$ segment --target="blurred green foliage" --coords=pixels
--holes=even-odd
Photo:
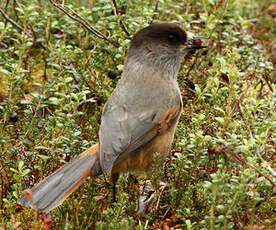
[[[43,229],[44,220],[37,211],[17,206],[17,199],[23,191],[97,141],[102,107],[116,85],[123,67],[123,62],[130,39],[121,27],[122,22],[131,35],[149,24],[154,16],[154,21],[176,22],[193,33],[208,37],[208,52],[201,51],[185,59],[179,74],[179,82],[183,97],[184,107],[178,127],[173,148],[162,168],[154,167],[150,178],[166,182],[166,188],[160,189],[156,183],[157,197],[147,211],[138,214],[135,209],[139,193],[129,177],[121,177],[118,186],[118,203],[112,203],[110,183],[103,176],[86,182],[59,207],[50,213],[53,229],[257,229],[272,229],[275,224],[275,179],[266,168],[276,168],[275,159],[275,80],[275,39],[276,27],[273,1],[245,0],[159,1],[158,10],[154,9],[157,1],[117,1],[119,14],[115,13],[114,6],[110,0],[89,1],[85,0],[64,1],[64,9],[72,9],[80,16],[86,19],[93,27],[120,44],[119,48],[87,31],[81,24],[65,15],[48,1],[5,0],[0,3],[1,11],[19,25],[21,30],[0,15],[0,166],[1,174],[0,229]],[[12,122],[10,116],[16,112],[19,121]],[[140,177],[139,184],[143,186],[145,177]],[[116,79],[109,79],[110,71]],[[191,82],[195,84],[195,89],[190,88]],[[263,157],[264,161],[259,160],[258,153]],[[189,71],[194,62],[196,67]]]

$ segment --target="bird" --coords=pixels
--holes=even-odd
[[[111,95],[104,106],[101,118],[99,133],[99,141],[37,184],[30,189],[25,190],[19,201],[21,205],[26,206],[46,212],[50,211],[59,205],[89,177],[94,177],[111,172],[114,194],[119,174],[127,172],[148,172],[152,166],[154,153],[159,153],[163,161],[170,150],[173,141],[176,128],[183,106],[182,98],[177,80],[178,73],[183,59],[190,51],[207,47],[200,44],[194,45],[192,41],[198,38],[183,29],[179,24],[164,22],[151,24],[137,32],[132,38],[125,59],[122,75]]]

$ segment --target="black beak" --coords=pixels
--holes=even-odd
[[[207,48],[207,46],[201,46],[191,45],[187,45],[187,48],[190,49],[198,49]]]
[[[208,38],[204,36],[196,36],[193,38],[194,40],[203,39],[207,40]]]

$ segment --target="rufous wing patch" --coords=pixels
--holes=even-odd
[[[176,122],[178,117],[180,113],[181,107],[177,106],[177,107],[170,109],[166,110],[163,114],[160,120],[154,126],[149,132],[152,133],[157,133],[157,135],[164,133],[167,129],[168,129]]]
[[[91,155],[98,154],[99,146],[99,144],[97,143],[95,144],[80,154],[81,155],[90,154]]]

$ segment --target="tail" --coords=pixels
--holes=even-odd
[[[100,168],[98,165],[98,144],[96,144],[91,147],[82,153],[77,157],[63,166],[29,190],[26,190],[20,199],[19,203],[24,206],[29,206],[35,209],[39,209],[46,212],[52,210],[60,204],[73,192],[85,181],[88,176],[92,175],[96,175],[100,174]]]

